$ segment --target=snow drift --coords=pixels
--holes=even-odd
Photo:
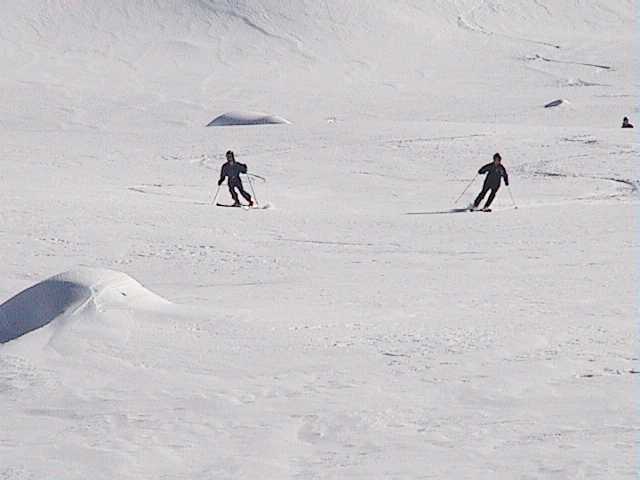
[[[258,112],[228,112],[217,117],[208,124],[207,127],[216,126],[231,126],[254,125],[281,124],[289,124],[289,121],[279,116]]]
[[[171,304],[168,301],[151,292],[126,274],[110,270],[81,268],[54,276],[27,289],[0,305],[0,343],[5,343],[18,338],[25,334],[49,324],[62,317],[70,317],[87,308],[92,308],[99,311],[113,305],[135,308],[150,308]]]

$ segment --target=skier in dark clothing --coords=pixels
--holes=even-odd
[[[235,161],[235,157],[233,152],[230,150],[226,152],[227,162],[221,167],[220,178],[218,182],[218,186],[222,185],[226,177],[229,190],[234,202],[233,206],[241,206],[236,188],[245,200],[249,202],[249,206],[253,206],[254,203],[250,194],[244,190],[240,174],[248,173],[246,164]]]
[[[476,209],[489,191],[491,192],[484,206],[484,209],[488,209],[493,201],[501,184],[501,179],[504,178],[505,184],[509,185],[508,175],[506,170],[501,163],[501,157],[499,153],[493,155],[493,162],[485,165],[479,169],[478,174],[486,174],[482,190],[476,198],[471,208]]]
[[[633,124],[630,123],[628,117],[624,117],[623,120],[622,127],[620,128],[634,128]]]

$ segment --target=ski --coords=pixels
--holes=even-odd
[[[270,204],[262,205],[255,205],[251,206],[243,204],[239,205],[229,204],[219,203],[214,204],[219,207],[232,208],[241,208],[245,210],[265,210],[270,208]]]
[[[216,206],[222,207],[235,208],[251,208],[247,205],[239,204],[241,205],[230,204],[216,203]]]

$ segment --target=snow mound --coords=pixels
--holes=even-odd
[[[281,124],[291,124],[288,120],[278,116],[259,112],[228,112],[217,117],[208,124],[207,127],[216,126],[229,126],[252,125]]]
[[[25,334],[49,324],[58,318],[72,316],[88,308],[100,311],[109,306],[140,308],[153,308],[170,304],[171,303],[148,290],[126,274],[112,270],[80,268],[75,270],[57,275],[32,286],[0,305],[0,343],[5,343],[18,338]]]
[[[569,102],[567,100],[563,99],[558,99],[548,103],[543,107],[546,108],[551,108],[560,106],[564,104],[569,104]]]

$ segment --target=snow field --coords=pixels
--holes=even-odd
[[[632,42],[635,31],[633,2],[430,1],[358,2],[172,0],[104,3],[29,0],[6,5],[7,21],[0,24],[0,161],[2,246],[0,296],[0,479],[281,478],[634,478],[637,435],[635,313],[638,136],[618,128],[623,115],[638,123]],[[210,204],[225,151],[229,149],[266,181],[253,184],[265,211],[215,208]],[[503,185],[491,214],[446,213],[477,171],[498,150],[503,156],[517,210]],[[231,111],[275,111],[293,124],[204,128],[214,114]],[[481,187],[478,178],[458,205],[469,203]],[[543,108],[552,99],[569,101],[558,108]]]

